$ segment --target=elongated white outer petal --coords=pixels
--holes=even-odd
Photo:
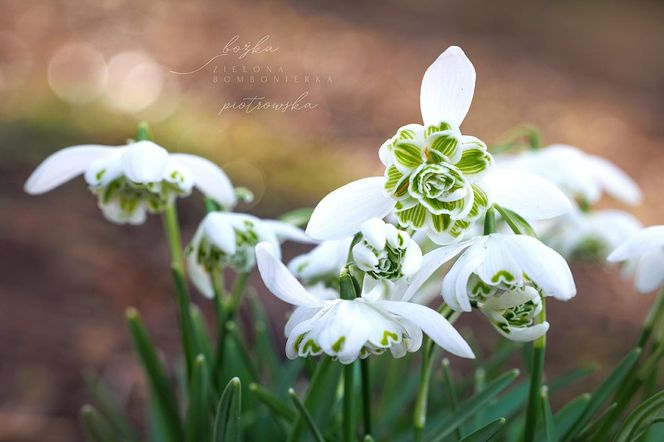
[[[618,200],[626,204],[635,205],[640,203],[642,198],[641,191],[637,183],[622,170],[609,161],[603,158],[595,156],[588,156],[587,158],[593,169],[595,177],[609,194]]]
[[[189,277],[195,286],[204,297],[211,299],[214,297],[214,292],[209,273],[205,269],[204,267],[197,262],[196,251],[193,251],[186,256],[186,263]]]
[[[233,186],[227,175],[221,168],[211,161],[196,155],[181,153],[173,153],[171,158],[185,165],[192,173],[194,177],[195,186],[205,195],[215,200],[227,209],[232,209],[237,202]]]
[[[496,328],[499,332],[501,334],[508,339],[517,342],[530,342],[535,340],[544,335],[548,331],[549,327],[549,323],[545,321],[545,322],[538,324],[533,325],[529,327],[522,328],[514,327],[510,327],[510,331],[509,335],[502,330],[497,327]]]
[[[313,307],[320,307],[324,302],[309,294],[306,290],[288,270],[274,255],[273,246],[268,243],[259,243],[256,247],[256,251],[257,265],[263,281],[268,289],[276,296],[286,302],[296,306]]]
[[[217,247],[225,253],[229,255],[234,255],[237,249],[236,236],[231,217],[227,214],[222,212],[211,212],[206,216],[202,222],[203,230],[206,237]]]
[[[128,146],[127,150],[123,153],[121,161],[126,176],[131,181],[144,184],[148,183],[161,182],[164,177],[164,173],[168,164],[169,158],[168,152],[162,147],[150,141],[139,141]]]
[[[423,256],[420,248],[416,242],[411,240],[408,245],[403,259],[402,266],[402,271],[404,276],[408,277],[413,275],[418,272],[422,264],[422,260]]]
[[[435,311],[425,306],[408,302],[392,301],[377,301],[378,304],[387,310],[412,322],[418,326],[438,345],[449,352],[461,357],[468,358],[475,358],[474,354],[469,345],[452,325],[441,315]]]
[[[630,238],[612,252],[607,259],[612,262],[617,262],[639,257],[653,250],[664,248],[664,225],[658,225],[645,228]]]
[[[315,243],[319,242],[310,237],[301,229],[289,223],[277,220],[262,220],[261,222],[266,226],[272,230],[281,241],[293,241],[303,243]]]
[[[470,312],[472,309],[468,293],[468,283],[471,276],[486,258],[487,253],[483,243],[479,242],[474,244],[463,253],[444,278],[441,288],[443,299],[453,310]]]
[[[65,148],[58,151],[46,158],[29,177],[24,186],[25,193],[34,194],[39,194],[47,192],[83,173],[88,166],[94,161],[111,154],[119,148],[109,146],[93,145],[79,145]]]
[[[364,238],[372,247],[378,250],[382,250],[385,248],[387,239],[387,224],[380,218],[371,218],[364,222],[361,227],[361,231]]]
[[[420,100],[423,122],[427,125],[445,121],[459,127],[464,119],[470,107],[474,92],[476,76],[474,67],[463,51],[458,47],[452,46],[442,53],[424,74],[421,87]]]
[[[413,277],[410,282],[408,288],[401,299],[403,301],[409,301],[432,275],[444,264],[456,256],[471,243],[467,241],[455,245],[440,247],[424,255],[422,258],[420,269]]]
[[[562,215],[572,210],[572,206],[569,200],[560,189],[547,180],[536,175],[514,169],[496,167],[481,180],[482,188],[486,191],[490,202],[512,210],[516,212],[523,217],[530,220],[548,219]]]
[[[340,239],[358,232],[363,222],[373,217],[382,218],[387,215],[394,206],[395,202],[384,194],[383,188],[385,177],[372,177],[358,180],[345,185],[335,190],[322,199],[314,210],[306,230],[307,234],[317,240],[334,239]]]
[[[640,257],[638,261],[635,277],[636,289],[642,293],[649,293],[664,285],[664,250],[655,250]]]

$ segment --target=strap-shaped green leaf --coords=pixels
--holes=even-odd
[[[240,424],[241,416],[241,383],[239,378],[236,377],[231,379],[225,388],[219,401],[215,417],[213,439],[214,442],[239,442],[241,430]]]
[[[135,309],[129,308],[126,315],[135,348],[141,361],[150,389],[151,394],[154,398],[156,417],[162,430],[168,441],[179,442],[183,441],[183,433],[181,421],[178,412],[176,399],[163,367],[157,356],[156,351],[150,340],[138,313]]]
[[[88,389],[94,398],[96,404],[101,414],[107,418],[110,423],[121,436],[123,440],[130,442],[138,442],[139,438],[128,419],[121,410],[120,406],[112,395],[108,388],[99,377],[92,373],[86,373],[85,379]]]
[[[585,393],[578,396],[569,402],[554,415],[554,420],[556,428],[559,434],[564,434],[568,432],[584,411],[591,399],[591,394]]]
[[[623,425],[616,435],[615,442],[626,442],[636,440],[638,435],[642,434],[642,431],[652,424],[656,423],[661,414],[664,410],[664,391],[661,391],[650,398],[635,408],[633,412],[626,418]]]
[[[294,390],[291,388],[288,393],[293,403],[301,418],[307,425],[314,438],[318,442],[326,442],[311,415],[298,397]]]
[[[306,226],[313,212],[313,208],[300,208],[285,213],[278,217],[279,220],[300,227]]]
[[[540,402],[541,414],[543,419],[545,439],[543,439],[547,442],[556,442],[559,440],[557,434],[554,417],[553,416],[549,401],[548,390],[547,386],[543,386],[540,391]]]
[[[467,436],[460,440],[460,442],[484,442],[488,441],[500,431],[505,423],[506,419],[502,417],[492,421],[486,425],[478,429]]]
[[[121,436],[115,432],[109,421],[95,408],[91,405],[85,405],[81,408],[79,416],[80,422],[85,438],[89,442],[115,442],[122,438]]]
[[[210,440],[210,407],[209,403],[210,399],[210,376],[205,356],[201,354],[195,360],[189,388],[189,402],[186,415],[185,428],[186,440],[190,442],[205,442]]]
[[[606,425],[612,425],[613,421],[613,413],[618,404],[614,402],[595,419],[583,428],[575,438],[576,441],[586,441],[595,440],[598,431]]]
[[[252,382],[249,386],[249,390],[255,395],[257,399],[273,412],[276,416],[280,416],[290,422],[294,421],[297,416],[296,412],[287,404],[278,397],[268,390],[260,385]]]

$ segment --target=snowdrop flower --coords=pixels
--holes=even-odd
[[[200,224],[191,242],[186,249],[186,262],[192,282],[203,295],[209,298],[215,296],[211,280],[211,274],[229,266],[239,272],[247,272],[254,268],[256,262],[254,248],[260,242],[266,242],[272,244],[276,253],[280,255],[280,240],[290,240],[307,243],[312,242],[302,230],[290,224],[274,220],[262,220],[254,216],[246,214],[223,212],[212,212],[207,214]]]
[[[556,252],[530,236],[495,233],[456,245],[438,248],[424,256],[421,270],[414,277],[404,296],[404,300],[409,300],[439,267],[457,255],[461,254],[444,278],[442,285],[442,294],[446,303],[455,311],[471,311],[472,307],[477,307],[488,317],[499,332],[510,339],[520,341],[533,340],[545,333],[548,328],[548,323],[534,324],[541,309],[539,296],[552,296],[561,300],[568,300],[577,293],[570,269],[564,259]]]
[[[362,236],[359,242],[353,247],[352,252],[353,259],[358,268],[375,279],[397,280],[405,276],[411,276],[419,270],[422,258],[422,253],[418,245],[407,232],[398,229],[393,225],[385,223],[382,219],[373,218],[364,222],[361,227]]]
[[[156,213],[160,212],[177,197],[188,196],[194,186],[226,208],[232,208],[236,202],[233,188],[226,174],[215,164],[199,156],[179,153],[169,154],[165,149],[150,141],[137,141],[124,146],[81,145],[65,148],[53,154],[43,161],[27,180],[24,188],[27,193],[38,194],[47,192],[83,173],[90,190],[98,197],[100,208],[107,219],[115,223],[143,224],[147,212]]]
[[[335,190],[324,198],[315,209],[306,232],[315,239],[338,239],[355,234],[363,222],[371,218],[382,218],[394,211],[400,225],[418,230],[423,229],[439,245],[459,240],[475,219],[480,218],[491,203],[496,203],[516,211],[528,219],[541,219],[557,216],[569,210],[569,203],[562,193],[549,182],[531,174],[494,168],[494,160],[483,142],[477,138],[462,134],[459,128],[469,109],[473,97],[476,75],[473,65],[459,47],[449,47],[425,72],[421,87],[420,102],[424,125],[410,124],[403,127],[379,149],[379,157],[386,169],[384,176],[360,179]]]
[[[643,228],[641,224],[632,214],[618,210],[603,210],[586,213],[576,209],[566,215],[551,221],[551,225],[545,227],[541,232],[540,236],[544,242],[558,252],[567,259],[579,259],[602,260],[606,259],[607,255],[627,239]]]
[[[616,249],[608,256],[608,260],[612,262],[619,262],[629,260],[636,260],[636,268],[635,281],[637,290],[642,293],[648,293],[664,285],[664,225],[647,227],[631,237]]]
[[[545,148],[528,151],[513,157],[506,156],[501,161],[505,166],[534,173],[547,179],[557,185],[571,198],[586,204],[596,203],[604,191],[624,204],[635,205],[641,201],[641,192],[637,184],[623,171],[614,164],[603,158],[587,154],[575,147],[561,144],[557,144]]]
[[[289,262],[288,267],[291,272],[298,278],[308,285],[320,282],[329,283],[336,282],[338,276],[348,259],[348,255],[352,241],[352,236],[338,240],[333,240],[323,241],[309,252],[294,258]]]
[[[379,354],[389,349],[395,357],[400,357],[409,352],[417,351],[421,345],[423,332],[430,336],[435,343],[452,353],[462,357],[473,358],[472,350],[450,323],[441,315],[427,307],[413,303],[374,298],[365,294],[353,300],[322,298],[303,287],[274,254],[274,247],[268,243],[261,243],[256,248],[257,265],[266,287],[276,296],[284,301],[297,307],[285,327],[285,333],[287,337],[286,354],[290,359],[323,353],[336,358],[342,363],[347,364],[371,354]],[[331,289],[326,290],[329,297]]]

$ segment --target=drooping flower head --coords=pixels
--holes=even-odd
[[[253,269],[256,263],[255,252],[256,245],[261,242],[266,242],[271,244],[276,254],[280,255],[280,240],[289,240],[310,243],[311,239],[300,229],[290,224],[274,220],[263,220],[251,215],[238,213],[220,212],[211,212],[203,219],[185,252],[187,265],[191,279],[204,296],[211,298],[214,294],[211,278],[211,274],[221,271],[228,266],[239,272],[244,273]]]
[[[285,327],[285,333],[287,338],[286,353],[289,358],[304,357],[323,353],[336,358],[342,363],[347,364],[371,354],[379,354],[389,349],[395,357],[400,357],[409,352],[417,351],[421,345],[423,332],[430,336],[434,342],[453,354],[470,358],[474,356],[469,346],[445,318],[427,307],[412,303],[386,299],[377,299],[372,296],[363,296],[350,300],[340,299],[331,288],[305,289],[275,255],[273,245],[261,242],[256,248],[257,265],[265,285],[275,296],[297,307]]]
[[[41,163],[25,183],[25,191],[31,194],[45,193],[83,173],[90,190],[98,197],[99,205],[105,217],[115,223],[143,224],[147,213],[159,213],[176,198],[189,195],[194,186],[226,208],[232,208],[236,201],[232,185],[224,172],[212,162],[198,156],[187,154],[169,154],[165,149],[150,141],[139,141],[118,147],[91,145],[72,146],[54,153]]]
[[[307,227],[307,233],[315,239],[340,239],[354,234],[363,222],[371,218],[382,218],[393,212],[401,226],[424,231],[437,244],[447,244],[461,240],[474,221],[482,216],[492,202],[513,210],[529,219],[543,219],[557,216],[569,210],[569,201],[553,184],[532,174],[494,167],[494,159],[480,139],[460,133],[460,126],[468,111],[473,97],[476,75],[473,65],[460,48],[450,47],[438,57],[425,73],[422,83],[420,97],[423,125],[411,124],[404,126],[379,149],[379,157],[386,169],[383,176],[361,179],[350,183],[328,194],[317,206]]]
[[[487,316],[498,331],[509,339],[521,341],[536,339],[547,331],[548,323],[536,324],[536,319],[541,310],[540,297],[552,296],[561,300],[568,300],[577,293],[570,269],[565,260],[556,252],[531,236],[494,233],[468,241],[458,245],[439,248],[424,256],[422,269],[414,278],[405,295],[408,300],[437,269],[456,255],[461,254],[444,278],[442,285],[442,295],[448,306],[457,311],[471,311],[474,306]]]
[[[664,285],[664,225],[647,227],[635,234],[618,247],[607,258],[610,262],[636,261],[635,283],[637,290],[642,293],[646,293],[651,292]]]

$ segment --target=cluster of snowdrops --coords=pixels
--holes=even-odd
[[[621,271],[634,277],[638,291],[652,292],[664,284],[664,226],[644,228],[628,211],[592,209],[605,192],[625,205],[638,204],[642,196],[636,183],[613,163],[567,145],[542,146],[529,128],[504,145],[489,148],[480,138],[462,133],[460,127],[469,109],[475,86],[475,69],[462,50],[451,46],[425,71],[421,89],[422,124],[406,124],[377,149],[384,175],[359,179],[331,192],[311,211],[296,211],[274,221],[232,211],[240,199],[252,198],[250,192],[235,188],[221,168],[200,156],[169,152],[154,142],[147,126],[140,125],[135,141],[122,146],[81,145],[65,148],[48,157],[29,178],[24,189],[31,194],[44,193],[82,174],[106,218],[117,224],[143,224],[148,214],[161,214],[171,251],[183,352],[184,394],[176,394],[166,367],[156,352],[136,310],[128,313],[132,335],[147,375],[151,396],[151,438],[158,440],[237,440],[253,430],[241,422],[241,379],[232,368],[237,359],[253,357],[235,322],[249,276],[256,267],[267,290],[295,308],[285,325],[285,355],[290,359],[323,355],[318,363],[309,366],[309,381],[303,400],[291,389],[291,402],[259,385],[260,373],[250,378],[257,401],[271,413],[283,438],[366,440],[377,438],[414,440],[487,440],[492,437],[577,441],[580,436],[603,437],[613,431],[628,438],[646,435],[648,419],[626,429],[616,423],[628,408],[639,379],[638,362],[653,333],[657,336],[660,302],[655,303],[637,347],[639,353],[620,366],[619,378],[610,393],[618,399],[599,425],[589,399],[566,427],[551,411],[543,381],[547,299],[570,300],[577,291],[566,259],[587,258],[622,262]],[[470,414],[455,422],[457,388],[448,375],[450,394],[443,406],[449,414],[426,432],[430,384],[437,347],[460,358],[475,358],[473,349],[453,325],[462,313],[477,311],[508,341],[529,342],[531,363],[522,409],[511,433],[504,431],[505,418],[469,424]],[[386,352],[396,359],[420,351],[418,391],[404,400],[413,410],[412,428],[403,436],[387,422],[375,431],[374,411],[384,392],[372,385],[370,360]],[[133,440],[139,437],[116,412],[85,406],[82,415],[83,426],[90,440]],[[207,212],[186,248],[181,244],[175,200],[190,195],[195,186],[205,197]],[[213,301],[218,321],[217,341],[208,338],[187,286],[187,276],[199,293]],[[283,264],[280,249],[284,240],[314,245],[312,250]],[[326,369],[339,361],[339,372],[328,390],[318,389]],[[313,412],[324,402],[337,411],[338,419]],[[228,288],[225,276],[235,274],[233,288]],[[657,338],[651,352],[659,358]],[[497,399],[491,395],[480,408]]]

